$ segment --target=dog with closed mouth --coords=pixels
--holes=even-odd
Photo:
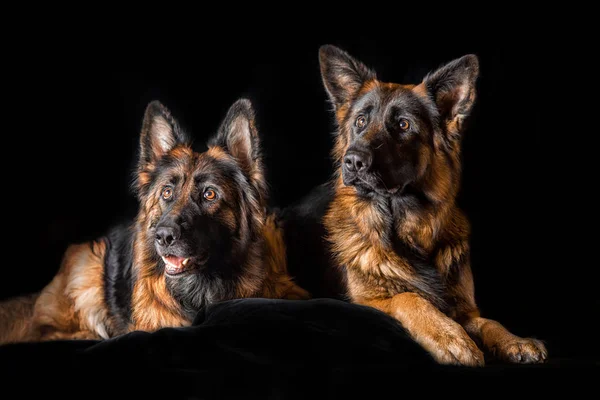
[[[440,363],[479,366],[485,364],[483,350],[501,360],[519,363],[540,363],[548,357],[542,341],[515,336],[496,321],[481,317],[474,296],[474,286],[469,257],[469,221],[456,204],[461,172],[461,140],[475,100],[479,63],[476,55],[467,55],[453,61],[430,73],[418,84],[389,83],[378,80],[375,72],[343,50],[326,44],[319,51],[322,80],[334,110],[336,123],[335,142],[332,153],[336,168],[335,177],[281,214],[288,248],[288,267],[300,285],[317,297],[336,297],[376,308],[396,318],[414,339]]]
[[[267,190],[253,108],[249,100],[240,99],[231,106],[217,133],[208,143],[203,152],[194,151],[189,137],[165,106],[155,100],[147,106],[141,129],[139,158],[134,187],[139,201],[137,218],[129,225],[116,227],[100,239],[87,243],[71,245],[65,252],[59,272],[40,293],[12,299],[0,304],[0,343],[65,339],[93,339],[108,338],[134,330],[152,331],[165,327],[188,326],[202,305],[230,299],[253,297],[304,299],[309,294],[293,282],[286,271],[284,247],[280,229],[267,211]]]

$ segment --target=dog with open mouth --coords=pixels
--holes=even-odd
[[[299,299],[309,298],[308,293],[293,282],[286,270],[285,248],[279,227],[267,212],[267,190],[253,108],[249,100],[240,99],[231,106],[217,133],[200,152],[194,150],[189,137],[165,106],[155,100],[147,106],[141,129],[139,158],[134,185],[139,202],[137,218],[129,225],[116,227],[103,237],[92,242],[71,245],[66,251],[59,271],[52,281],[38,294],[14,298],[0,304],[0,343],[65,339],[93,339],[108,338],[135,330],[153,331],[163,327],[188,326],[204,304],[237,298],[257,297]]]

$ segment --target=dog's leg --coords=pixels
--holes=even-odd
[[[45,287],[40,294],[35,304],[33,316],[32,329],[35,333],[36,341],[43,341],[68,339],[80,330],[80,325],[78,316],[74,309],[72,301],[65,293],[65,287],[68,282],[68,275],[61,271],[55,277],[50,284]]]
[[[71,245],[66,251],[59,271],[52,280],[40,293],[33,308],[32,329],[35,339],[39,341],[85,339],[102,339],[93,329],[98,325],[89,324],[90,318],[84,318],[93,312],[95,306],[102,303],[102,298],[98,299],[98,295],[101,291],[101,285],[98,278],[102,276],[100,267],[94,263],[92,248],[87,244],[81,245]]]
[[[544,345],[540,340],[529,338],[521,338],[509,332],[506,328],[496,321],[480,317],[475,317],[464,320],[463,326],[468,333],[482,344],[484,348],[500,360],[516,363],[542,363],[546,361],[548,354]]]
[[[34,331],[32,328],[34,305],[38,295],[23,296],[11,299],[0,303],[0,344],[19,342],[32,341],[37,339]]]
[[[358,303],[376,308],[396,318],[408,332],[414,340],[427,350],[440,364],[453,364],[469,366],[484,366],[484,355],[461,326],[441,312],[427,300],[415,293],[406,292],[387,299],[358,299]]]

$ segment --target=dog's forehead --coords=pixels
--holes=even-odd
[[[217,182],[226,182],[235,180],[235,176],[240,172],[240,168],[232,157],[223,149],[219,147],[210,147],[206,152],[200,153],[195,153],[195,160],[193,168],[193,174],[196,180],[211,180]]]
[[[197,180],[210,180],[214,182],[218,182],[230,180],[235,176],[239,169],[235,161],[225,150],[219,147],[211,147],[206,151],[201,153],[195,152],[189,147],[182,146],[173,149],[163,161],[159,169],[161,175],[168,179],[176,179],[177,177],[190,176]]]
[[[388,83],[376,81],[372,81],[364,85],[360,92],[358,97],[354,105],[354,110],[360,110],[371,107],[378,111],[383,112],[391,107],[400,108],[407,111],[416,111],[422,106],[420,98],[413,91],[414,85],[405,85],[393,83]]]

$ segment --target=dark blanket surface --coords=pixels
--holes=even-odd
[[[105,341],[71,341],[9,345],[0,347],[2,393],[13,393],[8,398],[34,398],[59,396],[63,398],[261,398],[400,398],[404,395],[422,394],[426,399],[435,394],[472,398],[503,394],[516,397],[533,395],[595,393],[600,379],[600,361],[551,358],[547,364],[535,366],[507,365],[491,362],[483,368],[474,369],[436,365],[423,350],[409,339],[401,327],[391,318],[370,308],[324,299],[297,301],[247,299],[230,301],[208,307],[199,314],[191,327],[163,329],[155,333],[135,332]]]

